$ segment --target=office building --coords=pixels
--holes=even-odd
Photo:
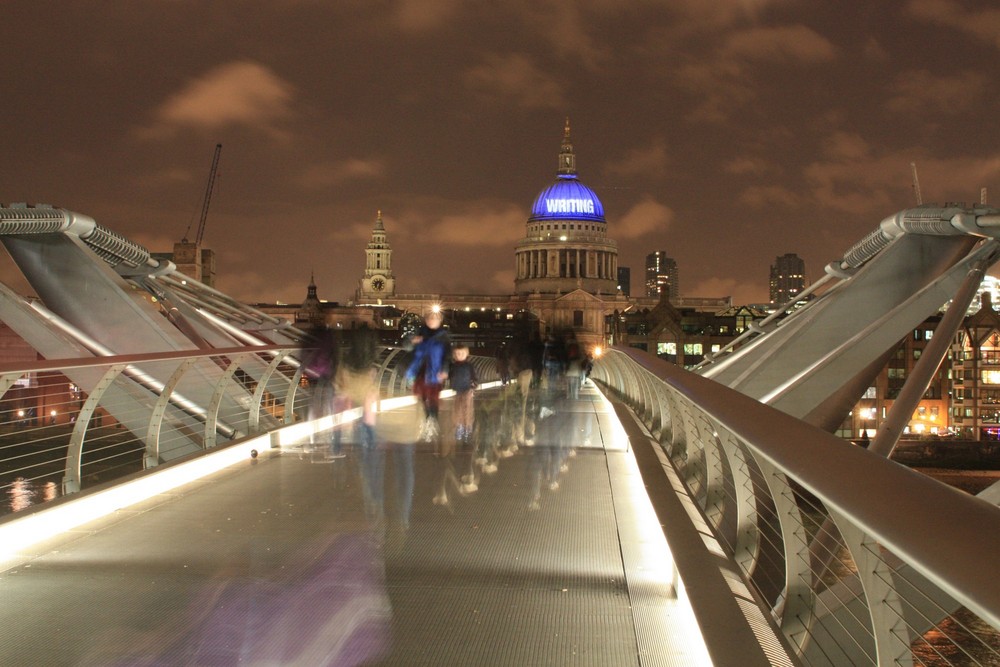
[[[772,305],[781,305],[794,300],[796,296],[802,293],[806,287],[805,265],[803,260],[793,253],[787,253],[781,256],[776,257],[775,262],[770,268],[769,293],[769,300]]]
[[[662,250],[647,254],[645,264],[645,296],[650,297],[656,297],[662,293],[666,293],[671,302],[677,302],[679,295],[678,266],[675,260],[667,256],[666,252]]]

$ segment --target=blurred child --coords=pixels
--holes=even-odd
[[[457,345],[454,349],[452,362],[449,373],[451,387],[456,393],[454,404],[455,439],[461,446],[470,443],[474,424],[474,391],[477,387],[478,381],[474,366],[469,362],[469,348],[464,345]]]

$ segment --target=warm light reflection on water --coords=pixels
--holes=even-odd
[[[995,629],[971,612],[961,607],[953,616],[944,619],[935,629],[929,631],[912,644],[916,664],[929,666],[944,665],[969,665],[1000,666],[1000,639]]]
[[[7,487],[3,505],[0,509],[0,515],[21,511],[34,505],[54,499],[59,496],[59,487],[54,481],[36,480],[28,480],[18,477]]]

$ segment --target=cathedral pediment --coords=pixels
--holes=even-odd
[[[558,302],[590,302],[603,304],[604,300],[582,289],[578,288],[558,297],[554,300]]]

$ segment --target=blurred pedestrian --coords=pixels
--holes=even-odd
[[[376,371],[374,366],[377,349],[375,332],[366,326],[348,331],[342,359],[337,372],[335,384],[339,399],[338,406],[341,411],[356,407],[362,408],[362,415],[357,426],[362,446],[369,449],[375,447],[375,419],[378,395],[375,379]],[[336,458],[342,457],[340,442],[341,437],[339,429],[335,434],[332,455]]]
[[[309,443],[314,446],[317,444],[317,427],[316,421],[333,414],[335,395],[334,379],[338,364],[338,354],[335,331],[324,325],[311,328],[302,344],[301,357],[303,372],[310,389],[310,400],[307,417],[313,425]]]
[[[574,335],[570,334],[566,340],[565,355],[565,372],[567,387],[567,397],[572,400],[578,399],[582,381],[583,367],[583,360],[579,344]]]
[[[496,367],[502,386],[506,386],[511,380],[509,350],[506,340],[498,346],[496,353]]]
[[[450,351],[450,339],[447,331],[443,326],[443,316],[440,311],[432,310],[425,317],[425,323],[411,340],[414,345],[414,355],[406,374],[407,380],[413,383],[413,390],[422,407],[424,416],[418,438],[429,441],[440,434],[439,415],[440,392],[447,377]]]
[[[474,426],[474,392],[478,384],[478,379],[475,368],[469,360],[469,348],[464,345],[456,345],[453,352],[453,358],[449,372],[450,386],[456,393],[454,401],[453,419],[455,426],[455,440],[461,447],[470,443]]]

